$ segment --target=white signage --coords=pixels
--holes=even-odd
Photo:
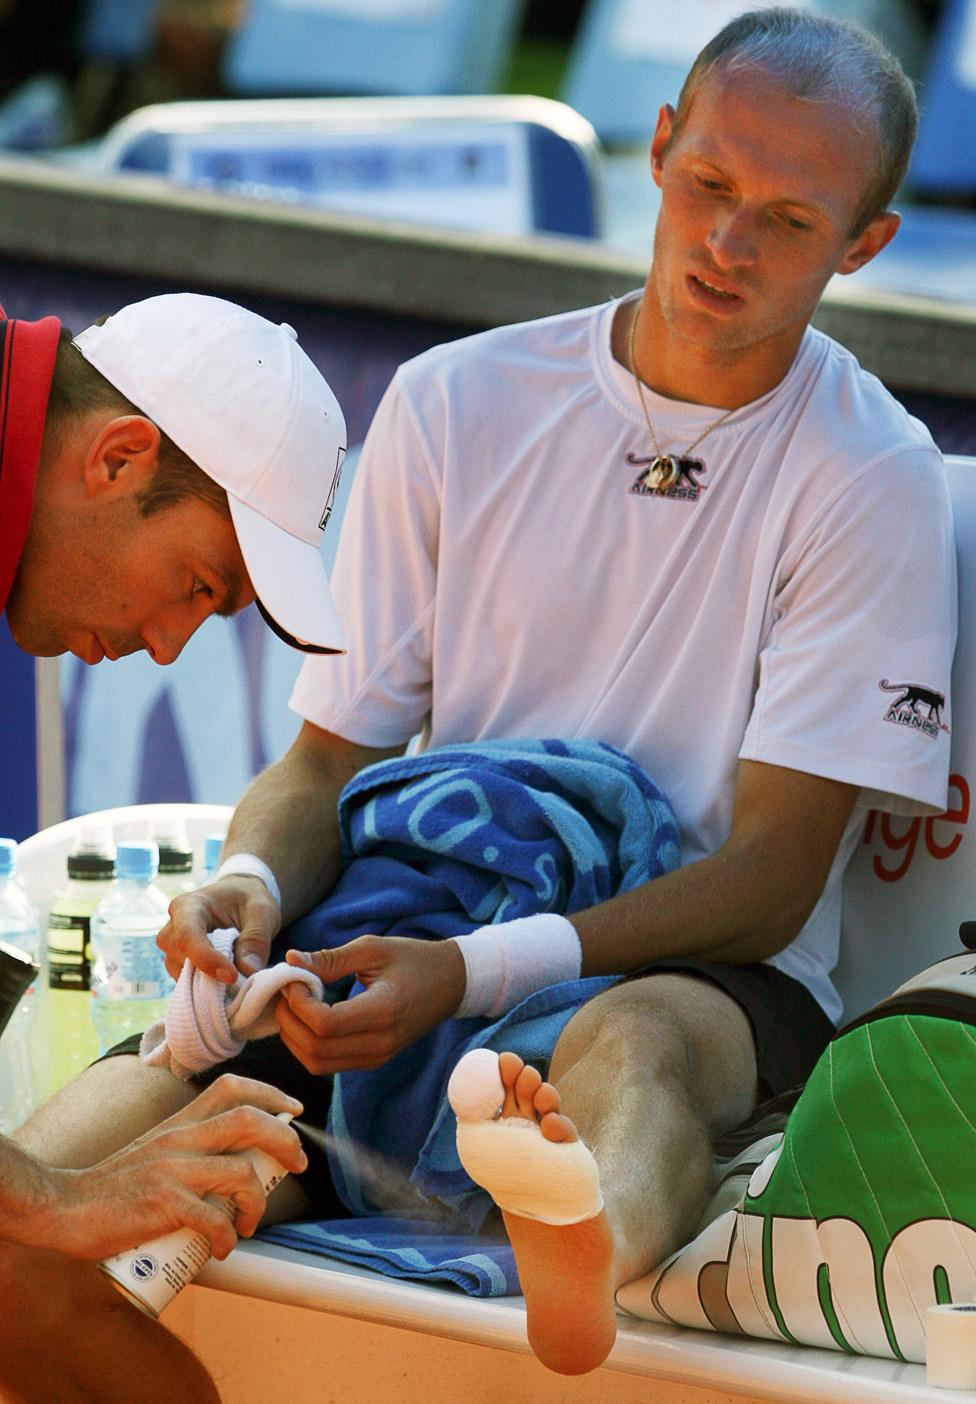
[[[532,177],[526,128],[514,123],[470,124],[441,122],[407,129],[378,129],[373,132],[322,132],[266,130],[178,133],[171,138],[169,175],[179,182],[259,198],[283,200],[368,216],[516,235],[533,231]]]
[[[629,58],[654,59],[664,63],[690,64],[705,44],[732,19],[749,10],[767,7],[744,0],[683,0],[677,5],[674,0],[619,0],[610,35],[610,45],[614,51]]]

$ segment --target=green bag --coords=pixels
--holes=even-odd
[[[813,1071],[780,1132],[774,1120],[754,1126],[750,1147],[719,1167],[720,1183],[695,1238],[647,1276],[622,1288],[617,1301],[624,1311],[644,1319],[910,1361],[924,1362],[926,1309],[932,1304],[976,1300],[976,956],[971,952],[941,960],[835,1036]]]

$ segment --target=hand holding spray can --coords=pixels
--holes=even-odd
[[[211,1246],[203,1235],[188,1229],[179,1229],[99,1262],[98,1266],[118,1290],[143,1312],[155,1320],[176,1296],[198,1273],[211,1257]],[[253,1147],[242,1152],[254,1166],[265,1193],[269,1194],[289,1173],[279,1162],[260,1149]],[[236,1209],[233,1197],[228,1197],[219,1205],[230,1220],[234,1220]],[[277,1118],[287,1123],[292,1120],[292,1112],[277,1113]]]

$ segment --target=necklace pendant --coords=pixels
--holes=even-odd
[[[650,489],[660,491],[664,491],[676,481],[679,475],[678,465],[673,455],[658,455],[654,458],[646,471],[644,480]]]

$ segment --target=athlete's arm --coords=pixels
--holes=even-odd
[[[264,967],[272,940],[281,926],[306,912],[329,892],[339,872],[338,798],[346,782],[367,765],[402,751],[403,747],[379,749],[360,746],[306,722],[287,754],[253,781],[234,812],[222,856],[245,852],[256,855],[269,865],[281,889],[281,910],[259,877],[230,875],[195,892],[176,898],[170,908],[170,919],[157,938],[174,979],[186,959],[215,977],[232,982],[237,972],[211,945],[206,933],[219,927],[235,927],[241,934],[234,957],[242,970],[244,957],[255,956]]]
[[[738,766],[733,825],[728,841],[714,855],[570,917],[582,942],[582,975],[624,974],[662,956],[689,956],[736,964],[763,960],[787,946],[800,931],[820,895],[858,793],[858,787],[759,762],[743,761]],[[331,1006],[316,1002],[301,984],[290,985],[275,1010],[284,1043],[310,1071],[320,1074],[379,1066],[455,1012],[465,991],[465,967],[456,943],[366,936],[335,949],[302,958],[326,982],[354,973],[367,988],[355,999]]]
[[[686,956],[737,964],[765,960],[787,946],[799,933],[820,897],[860,787],[761,762],[743,761],[738,764],[733,821],[729,838],[713,855],[570,917],[583,947],[583,975],[625,973],[659,957]]]

